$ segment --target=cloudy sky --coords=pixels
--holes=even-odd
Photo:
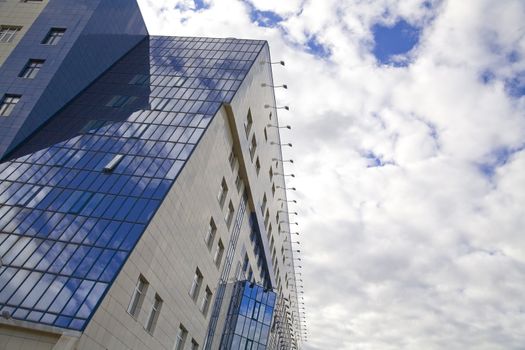
[[[277,90],[278,102],[291,105],[291,112],[280,114],[281,124],[291,124],[293,129],[282,133],[283,141],[295,144],[288,154],[297,162],[291,170],[298,176],[289,184],[299,190],[289,196],[298,200],[307,318],[309,336],[304,350],[351,349],[525,349],[525,1],[521,0],[186,0],[139,0],[151,34],[249,38],[269,40],[273,58],[286,60],[286,67],[274,66],[275,81],[289,84],[289,90]]]

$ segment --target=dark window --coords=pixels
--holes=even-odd
[[[42,67],[45,61],[46,60],[36,59],[30,59],[22,71],[19,76],[20,77],[28,79],[34,79]]]
[[[22,27],[18,26],[2,25],[0,27],[0,43],[8,43],[12,42],[16,35],[21,29]]]
[[[176,336],[176,340],[174,345],[173,350],[183,350],[186,339],[188,333],[184,326],[181,323],[180,325]]]
[[[157,294],[156,293],[154,302],[151,310],[145,327],[146,331],[152,334],[155,328],[160,312],[161,307],[163,302],[159,295]]]
[[[148,283],[143,276],[139,276],[138,280],[133,293],[132,298],[128,307],[128,313],[135,318],[138,316],[139,312],[145,296],[148,285]]]
[[[106,104],[107,107],[111,107],[118,108],[122,107],[130,103],[135,100],[135,97],[130,96],[126,96],[116,95],[111,98]]]
[[[205,237],[205,243],[209,250],[211,250],[213,242],[217,229],[215,224],[213,218],[211,218],[209,223],[207,231]]]
[[[42,42],[42,44],[47,45],[57,45],[58,43],[64,35],[66,29],[62,28],[51,28],[50,30]]]
[[[221,207],[224,205],[228,191],[228,187],[224,178],[223,177],[221,184],[221,185],[217,198]]]
[[[12,112],[16,105],[19,101],[21,97],[21,95],[19,95],[5,94],[0,103],[0,116],[9,116]]]
[[[202,274],[198,268],[197,268],[193,279],[191,287],[189,293],[190,297],[194,300],[198,300],[197,299],[199,293],[200,287],[202,284],[203,278]]]
[[[134,85],[145,85],[149,83],[149,78],[147,75],[141,74],[137,74],[130,80],[129,84]]]
[[[200,310],[204,315],[206,315],[208,311],[212,296],[212,293],[208,286],[207,286],[201,303]]]

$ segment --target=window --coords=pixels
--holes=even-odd
[[[50,30],[42,42],[42,44],[47,45],[57,45],[58,43],[64,35],[64,34],[66,30],[65,28],[51,28]]]
[[[264,194],[261,206],[261,213],[265,213],[264,212],[266,208],[267,203],[267,199],[266,194]]]
[[[232,148],[229,155],[229,162],[232,172],[235,168],[236,162],[236,157],[234,152],[234,148],[232,146]]]
[[[198,350],[199,348],[199,344],[194,340],[196,339],[192,339],[191,344],[191,350]]]
[[[73,206],[69,209],[69,212],[73,214],[79,214],[88,202],[92,197],[94,193],[88,192],[84,192],[77,200]]]
[[[186,339],[188,333],[184,326],[181,324],[180,324],[176,337],[175,343],[173,349],[174,350],[183,350]]]
[[[21,97],[21,95],[19,95],[5,94],[0,103],[0,116],[9,116],[12,112],[16,105],[19,101]]]
[[[245,254],[245,255],[242,267],[242,273],[243,277],[245,277],[248,270],[249,264],[249,258],[247,254]]]
[[[224,176],[221,183],[221,185],[217,198],[219,202],[221,207],[224,205],[228,191],[228,187],[224,178]]]
[[[275,196],[275,194],[276,188],[274,183],[272,183],[272,195]]]
[[[258,176],[261,168],[259,157],[257,157],[255,164],[256,169],[256,173]]]
[[[212,296],[212,293],[208,286],[207,286],[201,303],[200,310],[204,315],[206,315],[208,311]]]
[[[238,192],[240,192],[240,189],[241,191],[243,181],[241,177],[240,172],[238,172],[236,176],[235,182],[235,186],[236,186]]]
[[[211,218],[209,223],[207,231],[204,239],[205,243],[209,250],[211,250],[214,239],[217,229],[217,228],[214,222],[213,218]]]
[[[197,268],[195,273],[191,287],[189,293],[190,297],[194,300],[196,300],[198,296],[200,287],[202,283],[203,279],[203,278],[202,274],[198,268]]]
[[[32,79],[35,78],[38,73],[43,65],[45,61],[46,60],[38,59],[30,59],[20,74],[19,77],[28,79]]]
[[[93,134],[99,129],[106,125],[109,121],[101,120],[89,120],[81,130],[81,133],[89,134]]]
[[[273,172],[273,168],[271,166],[269,170],[269,177],[271,182],[273,179],[273,174],[274,176]]]
[[[134,101],[137,97],[128,96],[114,95],[106,104],[107,107],[120,108],[125,106],[129,104]]]
[[[148,82],[149,84],[149,78],[147,75],[141,74],[137,74],[130,80],[129,84],[134,85],[146,85]]]
[[[267,129],[265,127],[264,129],[264,133],[265,141],[268,141]]]
[[[155,328],[159,315],[162,304],[162,300],[158,294],[155,294],[155,299],[153,304],[145,326],[146,331],[152,334]]]
[[[9,43],[13,41],[17,33],[20,31],[22,27],[20,26],[1,25],[0,28],[0,43]]]
[[[132,317],[137,318],[145,296],[148,285],[148,283],[144,277],[140,275],[136,285],[133,293],[132,298],[128,307],[128,312]]]
[[[244,124],[244,126],[247,139],[248,137],[250,132],[253,125],[253,120],[250,109],[248,112],[247,118]]]
[[[269,219],[270,221],[270,215],[268,209],[266,211],[264,222],[265,227],[268,227]]]
[[[228,210],[225,217],[225,220],[229,228],[233,219],[234,212],[234,208],[232,202],[230,201],[228,206]]]
[[[251,141],[249,149],[252,161],[255,154],[257,147],[257,143],[255,135],[253,135]]]
[[[221,239],[219,239],[214,257],[214,259],[213,260],[217,267],[220,267],[221,261],[222,263],[222,258],[224,251],[224,246]]]
[[[115,155],[113,158],[103,169],[104,172],[112,172],[120,162],[123,159],[124,155],[120,154]]]

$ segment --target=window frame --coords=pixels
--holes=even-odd
[[[8,117],[12,115],[13,111],[16,107],[20,101],[22,97],[22,95],[16,94],[4,94],[1,100],[0,101],[0,117]]]
[[[20,78],[27,79],[33,79],[37,76],[44,64],[45,63],[45,59],[29,59],[19,75]]]
[[[56,46],[61,41],[64,36],[66,31],[67,31],[67,28],[57,27],[51,27],[41,43],[43,45],[52,46]]]
[[[155,296],[148,318],[144,327],[147,332],[151,334],[153,334],[154,331],[159,317],[163,302],[162,298],[156,293]]]
[[[22,26],[10,25],[0,25],[0,43],[12,43],[16,36],[20,31],[23,27]]]
[[[184,348],[188,332],[185,327],[181,323],[179,326],[176,337],[174,345],[173,350],[183,350]]]
[[[134,319],[137,319],[140,313],[144,299],[148,289],[149,285],[148,281],[145,279],[143,275],[139,275],[138,279],[133,292],[132,297],[128,306],[127,311]],[[140,288],[142,285],[142,289]]]
[[[200,292],[200,290],[203,280],[203,276],[201,272],[197,266],[193,279],[192,284],[188,292],[192,300],[196,301]]]

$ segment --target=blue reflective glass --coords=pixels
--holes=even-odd
[[[241,41],[232,39],[176,38],[152,37],[138,45],[18,147],[0,166],[0,249],[4,265],[0,269],[0,311],[10,311],[13,318],[67,328],[81,330],[141,236],[222,103],[229,103],[242,82],[255,58],[265,45],[262,41]],[[103,172],[103,168],[118,154],[123,154],[123,158],[111,172]]]

